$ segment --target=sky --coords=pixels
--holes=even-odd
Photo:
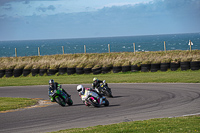
[[[85,38],[96,37],[130,36],[149,35],[166,34],[189,33],[193,33],[200,32],[200,0],[0,0],[0,41],[11,40],[26,40],[49,39]]]

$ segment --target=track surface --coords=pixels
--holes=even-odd
[[[99,108],[89,107],[84,106],[80,99],[76,90],[76,85],[62,85],[68,93],[72,95],[72,99],[74,103],[73,106],[62,107],[57,104],[53,103],[46,107],[30,108],[17,111],[4,113],[0,113],[0,131],[5,133],[10,132],[20,133],[35,132],[44,132],[57,131],[62,129],[73,128],[85,127],[99,125],[111,124],[115,123],[139,120],[149,119],[154,118],[171,117],[175,117],[184,115],[200,113],[200,84],[140,84],[108,84],[112,89],[113,94],[115,98],[108,98],[111,106],[105,107],[103,106]],[[47,94],[48,90],[48,86],[24,86],[22,87],[0,87],[0,97],[14,97],[37,98],[41,98],[45,100],[49,99]],[[90,84],[86,84],[85,87],[90,87]]]

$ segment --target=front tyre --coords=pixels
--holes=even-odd
[[[105,103],[104,106],[109,106],[109,101],[105,99]]]
[[[66,102],[69,106],[73,105],[73,102],[71,98],[67,98]]]

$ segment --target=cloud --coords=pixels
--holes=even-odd
[[[6,4],[3,8],[4,9],[8,11],[13,9],[12,8],[11,4]]]
[[[177,1],[171,0],[155,0],[154,2],[146,3],[142,3],[134,5],[115,6],[109,7],[105,7],[102,9],[98,11],[107,15],[116,16],[114,17],[120,16],[124,17],[129,16],[131,19],[132,17],[139,18],[149,18],[151,17],[159,19],[160,16],[160,18],[169,17],[178,17],[182,18],[189,17],[195,17],[200,18],[200,1],[198,0],[175,0]]]
[[[148,3],[144,3],[135,5],[127,5],[119,6],[105,7],[96,11],[91,12],[69,13],[63,13],[47,16],[43,19],[51,23],[45,22],[46,25],[43,25],[43,27],[54,27],[56,31],[56,27],[63,27],[61,28],[57,28],[61,31],[70,31],[69,34],[67,33],[64,34],[70,36],[76,36],[79,34],[83,36],[85,35],[90,36],[116,36],[121,35],[144,34],[157,34],[175,32],[175,33],[184,32],[189,32],[196,29],[197,31],[200,30],[198,27],[200,15],[195,11],[200,9],[195,5],[198,3],[192,3],[195,1],[191,1],[185,4],[180,2],[179,5],[174,6],[173,1],[156,1]],[[191,9],[189,13],[185,8],[188,6],[194,6],[194,9]],[[192,13],[196,12],[196,14]]]
[[[52,15],[62,13],[70,13],[87,12],[98,11],[96,10],[101,9],[104,7],[120,6],[125,5],[133,5],[137,3],[138,2],[131,2],[131,0],[125,0],[125,2],[121,2],[120,0],[113,0],[117,2],[115,3],[112,2],[114,1],[109,1],[105,0],[99,1],[87,0],[87,2],[86,2],[82,0],[75,0],[77,1],[71,0],[4,0],[0,1],[0,15],[2,14],[6,14],[9,16],[15,15],[16,13],[20,16],[30,16],[34,14],[39,15]],[[8,8],[8,3],[12,9],[12,12],[11,9],[9,13],[6,9],[7,8]],[[53,11],[55,12],[46,12],[49,10]],[[19,12],[19,9],[24,11],[20,12]],[[141,0],[144,1],[151,1],[149,0]],[[30,7],[31,6],[33,8],[27,8],[28,6]],[[35,11],[36,8],[38,12]],[[138,1],[140,0],[135,0]]]
[[[63,4],[63,1],[56,1],[48,3],[44,2],[33,1],[28,4],[19,4],[8,3],[2,7],[7,7],[5,12],[1,14],[1,8],[0,11],[0,40],[3,38],[31,38],[35,39],[50,38],[61,38],[84,37],[92,37],[115,36],[145,35],[152,34],[166,34],[175,33],[196,32],[200,32],[200,26],[199,28],[200,18],[200,0],[154,0],[154,1],[132,4],[129,3],[125,4],[114,4],[107,6],[89,6],[89,4],[85,3],[86,5],[78,3],[70,3],[74,1],[68,1],[68,3]],[[78,11],[77,8],[82,8]],[[23,5],[23,8],[19,8],[22,6]],[[80,2],[79,0],[75,2]],[[26,9],[25,11],[21,9]],[[95,8],[100,7],[102,8]]]
[[[14,1],[12,0],[1,0],[0,2],[0,6],[4,5],[4,4]]]
[[[24,3],[28,3],[30,1],[28,0],[1,0],[0,2],[0,6],[4,5],[11,2],[19,2],[24,1]]]
[[[36,2],[47,1],[51,1],[49,2],[54,1],[60,1],[58,0],[0,0],[0,6],[4,5],[8,3],[15,2],[23,2],[24,4],[28,4],[32,1],[38,1]]]
[[[51,10],[54,11],[56,8],[52,5],[47,6],[49,7],[45,7],[41,6],[37,8],[38,11],[41,12],[39,11],[46,12],[47,10]]]

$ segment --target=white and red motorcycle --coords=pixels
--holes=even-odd
[[[96,91],[91,89],[92,88],[85,88],[85,93],[82,95],[79,94],[80,97],[85,104],[87,106],[91,106],[91,105],[95,107],[100,107],[101,105],[108,106],[109,106],[109,102],[104,96],[100,96]]]

